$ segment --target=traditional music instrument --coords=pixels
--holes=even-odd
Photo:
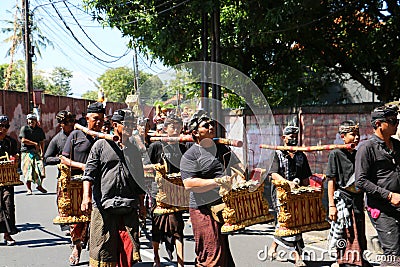
[[[221,233],[227,233],[245,228],[245,227],[259,223],[273,221],[274,217],[269,211],[269,206],[263,195],[264,191],[264,183],[260,183],[251,180],[246,182],[239,187],[234,188],[222,197],[225,206],[222,212],[222,216],[224,220],[224,224],[221,229]]]
[[[166,214],[175,212],[188,210],[190,193],[185,189],[182,181],[180,173],[166,174],[167,170],[165,165],[155,164],[154,167],[156,171],[156,175],[155,180],[157,183],[158,191],[156,197],[156,203],[157,205],[154,211],[155,214]]]
[[[90,217],[84,214],[81,210],[81,206],[83,191],[83,183],[80,176],[75,176],[71,177],[71,171],[69,167],[63,164],[59,164],[58,167],[61,175],[58,180],[57,188],[58,194],[57,202],[59,215],[53,219],[53,224],[71,224],[90,221]]]
[[[302,151],[306,152],[311,151],[320,151],[324,150],[343,149],[354,149],[356,144],[352,143],[350,144],[336,144],[328,145],[310,146],[306,147],[292,146],[279,146],[263,144],[260,144],[260,148],[268,149],[273,150],[295,151]]]
[[[279,213],[277,219],[280,227],[275,230],[275,234],[278,236],[288,236],[310,231],[330,229],[330,225],[326,219],[326,212],[322,203],[323,189],[315,187],[300,187],[291,189],[287,180],[273,180],[272,183],[276,186],[277,194],[277,198],[279,202]]]
[[[193,137],[190,135],[181,135],[177,137],[172,137],[156,136],[150,137],[150,141],[155,142],[153,141],[173,142],[194,142]],[[230,139],[222,138],[213,138],[214,141],[218,144],[222,144],[230,146],[238,147],[242,147],[243,146],[243,142],[239,140]]]
[[[24,183],[18,179],[20,179],[20,175],[17,170],[18,166],[18,162],[14,159],[10,158],[7,152],[6,151],[5,156],[0,156],[0,186],[14,186],[21,185]]]
[[[77,123],[75,123],[74,128],[80,130],[86,134],[90,135],[94,137],[95,137],[112,141],[116,141],[115,142],[119,140],[119,137],[115,135],[107,134],[101,132],[97,132],[92,130],[89,130],[88,128],[81,125]]]

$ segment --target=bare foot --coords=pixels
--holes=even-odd
[[[79,264],[80,259],[81,249],[82,249],[80,245],[74,245],[71,255],[69,257],[69,262],[70,266],[75,266]]]

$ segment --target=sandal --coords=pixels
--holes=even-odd
[[[158,256],[154,256],[154,262],[153,267],[161,267],[160,257]]]
[[[13,239],[12,238],[10,235],[6,235],[5,233],[4,238],[4,242],[6,246],[14,246],[16,243],[17,242]]]
[[[75,245],[71,254],[69,257],[69,265],[72,266],[77,266],[79,264],[81,251],[81,247],[79,247]]]
[[[47,190],[42,187],[43,186],[38,186],[36,189],[43,193],[47,193]]]
[[[307,266],[305,262],[301,259],[297,260],[295,263],[295,267],[303,267]]]

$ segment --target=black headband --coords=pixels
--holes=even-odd
[[[91,104],[90,104],[87,109],[87,113],[103,113],[104,115],[105,111],[105,108],[104,108],[102,103],[98,102],[96,102]]]

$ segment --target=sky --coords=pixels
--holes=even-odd
[[[34,58],[34,64],[36,64],[36,68],[49,73],[56,67],[63,67],[73,72],[73,76],[71,83],[73,97],[80,97],[84,93],[91,90],[97,90],[95,85],[96,79],[108,69],[125,66],[133,68],[133,50],[127,50],[128,38],[123,38],[121,32],[115,29],[107,28],[103,28],[99,23],[92,21],[91,16],[82,9],[82,0],[65,0],[65,2],[58,0],[52,0],[56,9],[50,4],[50,0],[30,0],[29,9],[34,11],[35,18],[39,21],[38,25],[42,32],[48,39],[52,41],[54,48],[48,47],[41,51],[42,57],[38,57]],[[14,8],[17,2],[21,7],[21,0],[0,0],[0,29],[9,26],[4,20],[9,21],[13,20]],[[139,66],[139,70],[154,74],[162,72],[168,69],[159,62],[153,63],[143,54],[139,54],[138,58]],[[3,42],[9,35],[5,34],[0,31],[0,64],[10,63],[10,57],[6,57],[6,52],[12,44]],[[21,48],[16,54],[15,59],[25,59]],[[56,10],[58,10],[62,18],[59,17]],[[67,25],[65,26],[63,19]],[[74,35],[78,41],[75,40]]]

